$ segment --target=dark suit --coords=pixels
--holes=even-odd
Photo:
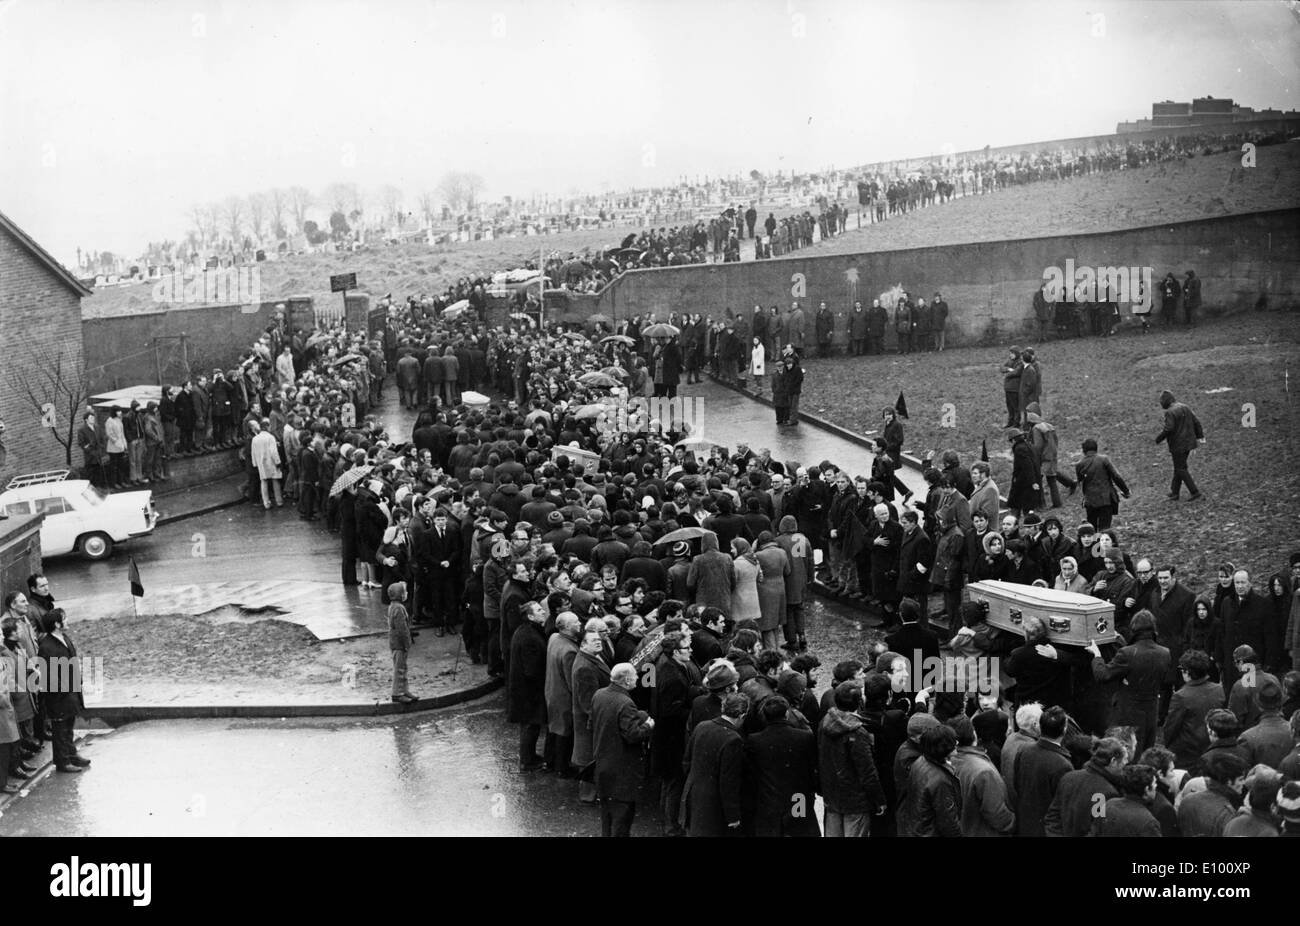
[[[51,633],[41,638],[38,645],[38,654],[41,660],[45,689],[41,696],[41,707],[52,728],[52,744],[54,764],[60,768],[70,765],[77,754],[73,739],[75,719],[84,707],[80,666],[75,645],[67,632],[63,631],[63,641]]]
[[[1016,800],[1015,812],[1018,836],[1046,836],[1045,820],[1055,798],[1061,781],[1073,768],[1068,750],[1061,745],[1042,739],[1017,753],[1013,765],[1013,777]]]
[[[818,786],[816,738],[812,731],[794,727],[783,717],[768,723],[765,728],[751,735],[745,742],[745,781],[752,807],[749,823],[755,836],[821,836],[813,805]]]
[[[930,571],[933,566],[933,545],[927,534],[919,526],[910,533],[904,532],[899,549],[899,566],[898,591],[902,596],[915,598],[925,613],[930,582]],[[924,566],[925,572],[918,571],[918,565]]]
[[[461,543],[459,531],[449,522],[441,537],[435,527],[429,526],[420,532],[416,549],[417,562],[419,566],[420,604],[429,608],[434,627],[458,624],[459,563],[461,556]],[[443,561],[448,563],[447,567],[442,566]]]
[[[725,836],[738,833],[739,828],[732,829],[729,825],[741,822],[741,794],[744,764],[744,738],[731,722],[720,717],[701,723],[694,729],[687,748],[683,765],[686,773],[684,796],[687,829],[690,836]]]
[[[591,710],[592,749],[595,767],[595,784],[602,807],[602,836],[629,836],[639,790],[644,779],[643,744],[651,737],[651,728],[647,724],[648,714],[637,709],[626,689],[612,683],[594,694]]]
[[[1166,747],[1174,752],[1177,768],[1190,769],[1198,761],[1201,754],[1209,745],[1205,721],[1209,711],[1224,706],[1225,697],[1222,685],[1205,679],[1187,683],[1173,695],[1164,725],[1164,742]]]
[[[1114,693],[1108,718],[1108,726],[1131,725],[1136,729],[1139,753],[1155,744],[1160,693],[1171,673],[1170,650],[1149,639],[1139,639],[1134,643],[1119,650],[1108,665],[1098,656],[1092,662],[1093,675],[1098,682],[1105,683],[1119,678],[1123,682]]]

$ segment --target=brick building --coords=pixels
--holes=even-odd
[[[66,454],[47,425],[51,412],[41,413],[38,403],[53,402],[52,419],[60,434],[66,436],[75,411],[69,408],[69,396],[52,386],[49,374],[58,363],[66,373],[64,380],[75,385],[83,363],[82,344],[81,299],[91,292],[71,273],[4,214],[0,213],[0,376],[0,418],[7,427],[0,439],[5,448],[0,461],[0,489],[17,473],[64,467]],[[39,400],[35,403],[23,387],[24,380],[35,392]],[[73,466],[82,465],[74,443]]]

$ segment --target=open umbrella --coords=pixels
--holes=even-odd
[[[329,365],[335,367],[354,361],[362,359],[361,355],[353,353],[347,353],[331,361]]]
[[[370,474],[372,467],[364,465],[346,470],[332,485],[329,493],[329,497],[340,497],[345,490],[358,484]]]
[[[629,247],[618,250],[616,253],[619,258],[627,260],[634,260],[639,259],[644,252],[638,249]]]
[[[619,378],[626,377],[628,374],[626,370],[618,366],[608,366],[599,371],[603,374],[610,377]]]
[[[585,385],[603,388],[613,388],[619,385],[618,381],[602,372],[594,371],[580,375],[579,381]]]
[[[578,332],[564,332],[562,336],[576,342],[586,342],[587,338]]]
[[[588,319],[588,321],[592,326],[599,324],[612,325],[613,323],[612,319],[609,316],[599,313],[591,315]]]
[[[698,436],[690,436],[679,441],[673,446],[688,449],[692,449],[704,447],[723,447],[724,445],[714,441]]]
[[[625,335],[610,335],[601,339],[601,344],[614,343],[624,344],[628,346],[635,345],[635,340]]]
[[[573,414],[574,418],[579,420],[594,419],[610,411],[609,407],[602,405],[595,404],[579,407]]]
[[[642,330],[641,334],[645,337],[654,338],[666,338],[678,336],[681,332],[677,327],[666,323],[657,323],[649,326]]]
[[[689,526],[672,531],[659,538],[655,546],[668,544],[683,540],[688,541],[698,539],[708,535],[715,535],[713,531],[700,527]]]

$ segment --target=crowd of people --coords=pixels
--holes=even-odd
[[[378,591],[390,614],[394,701],[413,701],[403,670],[416,628],[459,634],[469,658],[506,682],[507,722],[518,726],[520,772],[543,770],[574,779],[580,800],[601,804],[602,832],[626,834],[647,794],[655,794],[664,833],[1020,835],[1294,833],[1298,822],[1296,732],[1300,554],[1260,590],[1248,574],[1224,563],[1218,586],[1201,596],[1180,584],[1176,565],[1123,548],[1113,526],[1041,517],[1045,430],[1033,395],[1020,392],[1032,352],[1021,351],[1012,437],[1016,473],[1030,474],[1029,499],[1013,484],[1006,511],[986,463],[964,464],[955,450],[926,456],[927,498],[913,498],[894,473],[905,439],[896,411],[888,408],[869,473],[834,464],[775,460],[763,449],[692,446],[686,422],[627,412],[644,396],[668,397],[684,371],[684,335],[584,335],[520,326],[490,330],[472,313],[451,321],[394,300],[383,332],[266,333],[245,359],[258,384],[237,433],[247,442],[251,500],[270,506],[284,478],[303,518],[323,517],[341,535],[342,581]],[[1041,621],[1027,620],[1024,637],[996,629],[963,594],[964,585],[987,578],[1072,591],[1109,601],[1120,637],[1092,651],[1053,645]],[[827,593],[884,615],[883,630],[864,639],[861,659],[836,662],[828,689],[816,691],[820,663],[804,612],[814,581]],[[945,653],[1000,661],[1002,686],[921,685],[914,659]],[[403,400],[423,409],[411,436],[387,434],[371,412],[391,368]],[[1076,470],[1090,520],[1113,514],[1092,481],[1112,479],[1113,468],[1091,448]],[[1116,811],[1095,819],[1082,805],[1099,787]],[[459,402],[470,387],[504,396],[487,407]],[[776,341],[776,356],[800,360],[787,324]]]

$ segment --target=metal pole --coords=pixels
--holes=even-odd
[[[158,338],[152,339],[152,344],[155,362],[157,381],[157,383],[161,389],[162,381],[161,367],[158,350]]]

